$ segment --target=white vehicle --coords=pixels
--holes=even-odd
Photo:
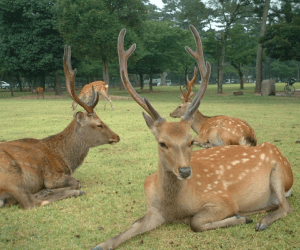
[[[155,78],[157,79],[153,78],[152,81],[152,85],[154,85],[155,87],[155,85],[159,86],[161,82],[161,79],[159,78]],[[149,79],[145,79],[147,80],[144,80],[144,85],[149,85],[150,80]]]
[[[172,82],[171,84],[171,80],[165,80],[166,87],[167,86],[171,86]],[[157,85],[157,86],[161,86],[161,82],[160,81]]]
[[[10,84],[6,82],[2,81],[0,81],[0,85],[2,89],[9,89],[10,88]]]

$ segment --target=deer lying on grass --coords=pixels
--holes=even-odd
[[[40,87],[37,87],[35,92],[37,95],[37,99],[39,99],[39,96],[42,96],[44,100],[44,88]]]
[[[127,60],[135,49],[135,44],[124,52],[124,38],[126,30],[122,30],[119,35],[118,46],[119,58],[122,80],[127,90],[133,98],[150,116],[143,113],[146,123],[154,135],[158,145],[159,164],[158,171],[146,178],[144,186],[148,205],[148,209],[144,216],[139,219],[126,231],[96,246],[93,250],[104,250],[113,249],[132,237],[154,229],[167,222],[182,222],[190,224],[192,230],[197,232],[251,222],[252,220],[243,215],[257,213],[276,209],[275,211],[266,215],[260,219],[256,226],[256,230],[264,230],[273,222],[291,212],[292,208],[286,200],[285,193],[290,191],[293,183],[293,175],[289,164],[286,159],[275,146],[269,143],[264,143],[256,147],[251,147],[235,145],[212,148],[204,150],[192,151],[194,140],[190,132],[194,114],[200,105],[201,97],[209,79],[211,69],[209,62],[205,65],[200,37],[196,29],[191,25],[190,28],[196,40],[197,49],[196,53],[186,46],[186,49],[197,61],[202,77],[201,87],[188,109],[179,122],[168,122],[160,116],[147,99],[143,99],[137,94],[129,81],[127,69]]]
[[[241,119],[225,116],[216,116],[212,117],[204,116],[198,109],[193,116],[195,116],[192,124],[192,128],[198,135],[196,139],[195,144],[204,147],[213,147],[227,145],[235,145],[256,146],[257,142],[256,136],[254,131],[252,127],[245,121]],[[191,104],[191,99],[194,93],[191,90],[197,75],[197,68],[195,67],[193,79],[190,82],[187,75],[188,89],[186,94],[180,89],[183,95],[179,97],[183,102],[170,114],[171,117],[178,118],[182,117],[186,113],[189,108]],[[202,99],[205,93],[208,83],[206,83],[205,89],[202,94],[201,99]]]
[[[19,203],[25,210],[36,206],[45,205],[60,199],[82,195],[85,192],[76,190],[80,188],[80,182],[71,176],[77,167],[81,165],[84,159],[88,155],[89,148],[104,144],[114,144],[120,141],[119,136],[112,131],[96,114],[93,110],[99,99],[99,94],[95,99],[95,91],[91,104],[82,102],[75,93],[75,80],[76,70],[72,70],[70,59],[71,57],[71,48],[66,46],[64,56],[64,70],[66,78],[66,84],[68,92],[72,99],[84,108],[87,112],[77,112],[74,118],[65,130],[60,133],[41,140],[33,139],[22,139],[1,144],[0,145],[0,207]]]
[[[111,100],[107,93],[108,91],[108,84],[102,81],[96,81],[85,85],[82,89],[78,97],[82,100],[88,100],[91,98],[92,94],[92,87],[94,87],[95,91],[99,93],[105,97],[106,98],[106,102],[104,107],[104,111],[106,109],[106,105],[109,100],[110,102],[112,110],[113,108],[112,102]],[[73,109],[74,110],[75,110],[78,104],[75,102],[72,103]]]

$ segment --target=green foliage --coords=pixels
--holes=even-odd
[[[259,41],[266,50],[266,55],[272,58],[281,60],[279,61],[284,61],[293,60],[300,61],[300,16],[294,18],[294,20],[290,23],[285,23],[287,22],[272,25],[267,28],[265,36],[260,39]]]
[[[67,250],[91,249],[95,245],[121,233],[146,212],[147,208],[143,184],[146,177],[157,170],[158,155],[156,142],[142,116],[142,108],[132,100],[114,100],[114,111],[108,108],[103,112],[104,100],[100,100],[96,112],[107,125],[120,136],[121,140],[117,145],[104,145],[91,149],[83,164],[74,172],[74,177],[80,180],[85,195],[56,202],[44,207],[38,207],[31,210],[22,210],[18,205],[7,208],[0,208],[0,249]],[[238,90],[238,85],[224,85],[224,95],[215,94],[215,86],[209,85],[200,107],[204,115],[212,116],[221,114],[244,119],[255,129],[259,143],[268,141],[276,145],[287,158],[293,169],[294,177],[293,196],[287,199],[295,209],[292,213],[274,223],[265,232],[255,232],[255,224],[264,214],[250,215],[254,223],[198,233],[192,232],[188,225],[174,223],[164,225],[142,235],[134,237],[118,247],[119,250],[132,249],[144,250],[155,249],[234,249],[238,250],[267,249],[297,249],[300,244],[300,229],[299,225],[300,215],[299,155],[300,145],[294,142],[300,140],[299,109],[300,99],[287,97],[265,97],[253,95],[255,85],[245,84],[244,96],[233,96],[232,92]],[[0,137],[1,142],[23,138],[42,138],[62,131],[74,117],[70,107],[72,102],[65,91],[65,99],[28,100],[12,98],[0,99],[1,112]],[[141,97],[147,97],[164,118],[170,121],[176,121],[168,116],[181,102],[177,97],[180,93],[179,87],[159,87],[160,93],[144,93]],[[111,90],[112,95],[128,95],[125,91]],[[276,89],[283,88],[284,84],[276,84]],[[31,107],[38,105],[42,113]],[[300,89],[300,83],[296,83],[296,88]]]
[[[54,27],[53,19],[54,15],[52,8],[56,1],[36,0],[0,0],[0,48],[0,59],[4,61],[8,69],[14,73],[18,72],[31,77],[55,71],[61,67],[61,60],[63,51],[62,40],[58,32]]]
[[[163,71],[173,70],[176,72],[177,70],[182,71],[182,65],[184,68],[186,64],[190,65],[194,62],[184,49],[185,46],[193,42],[193,38],[190,32],[176,27],[172,27],[173,23],[157,21],[152,21],[150,20],[145,22],[140,38],[141,45],[143,46],[144,53],[140,60],[136,61],[135,65],[132,67],[132,71],[141,72],[145,74],[156,74],[165,72]],[[141,46],[139,43],[137,47]]]
[[[256,39],[251,30],[250,30],[246,28],[242,25],[240,24],[236,24],[238,25],[234,25],[230,32],[231,33],[230,38],[230,39],[227,44],[227,59],[231,62],[241,65],[247,65],[253,63],[255,63],[257,48],[257,43]]]

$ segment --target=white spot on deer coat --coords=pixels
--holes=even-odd
[[[235,165],[236,165],[240,163],[240,162],[241,161],[238,160],[234,161],[230,164]]]
[[[265,154],[264,153],[260,155],[261,160],[264,160],[265,158]]]
[[[241,160],[243,161],[241,162],[245,163],[249,161],[249,159],[245,158]]]

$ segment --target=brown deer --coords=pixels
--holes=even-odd
[[[40,87],[38,87],[37,86],[35,94],[36,92],[37,95],[37,99],[39,99],[39,96],[42,96],[44,100],[44,88]]]
[[[269,143],[264,143],[256,147],[250,147],[238,145],[225,146],[196,151],[192,151],[194,139],[190,132],[194,114],[200,104],[200,98],[210,77],[211,68],[209,62],[205,65],[200,37],[196,29],[192,25],[190,27],[196,41],[197,48],[196,53],[186,46],[186,49],[197,61],[202,77],[201,87],[188,109],[179,122],[168,122],[160,116],[147,99],[143,99],[137,94],[129,81],[127,70],[127,60],[135,49],[135,44],[124,52],[124,44],[125,28],[120,33],[118,43],[119,60],[122,80],[127,90],[133,98],[150,116],[143,113],[146,123],[152,132],[158,144],[159,165],[158,171],[146,178],[144,186],[148,205],[148,209],[144,216],[139,219],[126,231],[93,248],[93,250],[103,250],[114,249],[123,242],[135,236],[154,229],[167,222],[180,222],[189,223],[192,230],[198,232],[240,224],[253,222],[244,215],[266,211],[275,210],[261,218],[256,226],[256,230],[264,230],[273,222],[291,212],[292,208],[286,200],[286,192],[290,192],[293,182],[293,176],[291,168],[286,159],[275,146]]]
[[[104,111],[106,109],[106,105],[109,100],[110,102],[112,110],[113,108],[113,107],[111,99],[108,95],[107,93],[108,91],[108,84],[102,81],[96,81],[85,85],[82,89],[78,97],[82,100],[88,100],[91,98],[92,94],[92,87],[94,87],[95,91],[99,93],[105,97],[106,98],[106,102],[104,107]],[[75,102],[72,103],[73,110],[75,110],[78,104]]]
[[[15,204],[20,204],[25,210],[36,206],[45,205],[60,199],[82,195],[85,192],[77,190],[80,188],[80,181],[75,179],[71,175],[82,163],[84,159],[88,154],[89,148],[104,144],[114,144],[120,141],[119,136],[110,129],[97,115],[93,110],[99,99],[99,94],[95,99],[95,92],[91,103],[85,103],[79,99],[75,92],[75,82],[76,68],[73,72],[70,61],[71,55],[71,48],[66,45],[64,55],[64,70],[66,78],[66,84],[68,92],[72,99],[84,108],[87,112],[77,112],[72,121],[61,133],[40,140],[34,139],[22,139],[0,144],[0,207]]]
[[[193,121],[192,128],[198,135],[196,139],[195,144],[204,147],[213,147],[227,145],[235,145],[256,146],[257,142],[256,135],[252,127],[244,120],[237,118],[225,116],[215,116],[211,117],[205,116],[198,110],[197,110],[194,115],[195,116]],[[182,103],[169,115],[174,118],[179,118],[183,116],[191,105],[191,99],[194,93],[191,90],[197,75],[197,68],[195,67],[193,79],[190,82],[187,75],[188,90],[186,94],[180,88],[182,95],[178,97],[182,100]],[[206,85],[205,89],[202,94],[201,99],[203,98],[207,85]]]

